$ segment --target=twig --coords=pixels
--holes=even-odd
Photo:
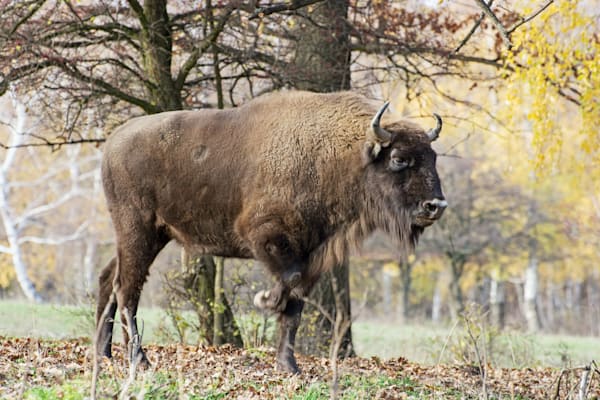
[[[471,29],[466,36],[460,43],[457,47],[453,52],[454,53],[458,53],[462,48],[470,39],[480,25],[483,20],[484,19],[486,14],[483,11]],[[492,4],[494,0],[490,0],[487,4],[489,8]]]
[[[512,48],[512,44],[510,40],[509,34],[506,29],[501,22],[496,16],[487,3],[483,0],[474,0],[479,4],[482,9],[484,14],[489,18],[499,31],[503,40],[505,44],[509,49]]]
[[[337,399],[339,390],[339,383],[338,358],[339,350],[342,344],[344,336],[354,321],[360,313],[355,313],[354,317],[347,318],[348,313],[342,298],[344,291],[339,291],[336,277],[331,273],[330,275],[335,304],[335,318],[324,308],[322,304],[318,303],[307,297],[303,298],[303,301],[316,307],[332,325],[332,340],[329,354],[332,373],[332,381],[330,389],[330,399]],[[367,297],[365,293],[365,297],[359,309],[360,310],[365,306]]]
[[[522,25],[530,21],[541,13],[547,8],[555,1],[553,0],[548,0],[547,2],[542,5],[539,9],[528,17],[524,18],[522,18],[519,22],[515,23],[512,27],[507,30],[507,34],[511,34],[518,28]]]
[[[589,379],[592,369],[592,365],[590,364],[583,372],[581,378],[579,386],[579,390],[578,399],[581,400],[585,400],[587,394]]]
[[[287,11],[293,11],[304,7],[310,5],[324,1],[325,0],[294,0],[285,2],[266,7],[262,7],[258,8],[250,15],[249,19],[251,20],[259,17],[263,17],[271,14],[276,13]]]
[[[104,322],[105,322],[112,304],[116,303],[116,291],[113,286],[113,290],[109,298],[99,319],[98,320],[99,322],[95,333],[93,351],[93,362],[92,381],[90,399],[95,400],[96,398],[96,390],[100,367],[100,362],[98,348],[99,350],[99,341]]]
[[[93,138],[87,139],[83,139],[67,140],[55,141],[44,139],[43,138],[43,142],[33,143],[23,143],[15,145],[7,145],[1,142],[0,143],[0,148],[7,149],[16,148],[39,147],[50,147],[54,149],[57,149],[64,145],[68,145],[88,143],[95,143],[97,144],[105,142],[106,138]]]
[[[560,392],[560,387],[562,378],[566,371],[564,368],[559,375],[557,379],[556,387],[553,398],[551,399],[556,400],[559,398]]]
[[[581,370],[583,374],[579,384],[579,394],[578,399],[582,400],[586,398],[588,388],[591,381],[589,375],[594,372],[600,374],[600,370],[599,370],[595,361],[593,361],[589,364],[584,366],[569,368],[562,369],[556,381],[556,388],[554,391],[553,400],[557,400],[561,398],[560,393],[561,382],[564,375]],[[574,387],[569,390],[568,387],[569,393],[564,398],[571,398],[571,394],[574,391],[575,387]]]
[[[441,363],[443,355],[453,334],[455,330],[458,325],[459,320],[457,319],[454,324],[447,336],[445,341],[440,352],[437,363],[436,364],[436,368]]]
[[[336,310],[334,329],[333,342],[330,351],[330,358],[332,365],[332,370],[333,374],[332,379],[332,384],[330,392],[330,399],[337,399],[339,390],[339,377],[338,362],[337,364],[339,350],[345,335],[352,323],[351,319],[346,318],[347,314],[346,308],[342,301],[343,291],[339,291],[335,275],[331,272],[331,282],[334,295]]]
[[[486,379],[487,372],[485,366],[484,361],[479,350],[479,346],[477,340],[474,336],[472,329],[472,322],[468,315],[463,315],[467,332],[474,348],[477,358],[481,381],[482,381],[482,389],[483,399],[486,400],[488,399]],[[485,332],[482,333],[485,335]]]

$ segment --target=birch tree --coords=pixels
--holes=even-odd
[[[92,167],[92,173],[81,173],[81,163],[94,163],[98,166],[99,158],[99,151],[88,157],[80,157],[79,148],[74,147],[69,149],[63,163],[56,163],[47,171],[39,177],[18,173],[26,168],[27,158],[23,155],[29,155],[31,160],[36,158],[36,149],[29,149],[27,154],[18,148],[26,139],[29,132],[42,129],[39,121],[28,116],[25,105],[19,101],[15,93],[11,91],[8,96],[11,107],[0,116],[0,124],[6,126],[8,139],[12,146],[4,151],[5,157],[0,169],[0,212],[7,245],[0,246],[0,251],[10,255],[18,283],[23,293],[29,300],[39,302],[42,298],[31,277],[31,271],[25,258],[25,245],[48,246],[59,246],[82,239],[85,235],[89,220],[84,219],[72,232],[65,233],[63,228],[59,232],[55,225],[41,229],[38,227],[51,215],[57,213],[62,208],[70,206],[74,200],[83,198],[92,199],[99,194],[97,189],[90,193],[81,183],[91,178],[95,179],[97,167]],[[43,188],[52,180],[56,188],[52,195],[45,195]],[[66,183],[57,177],[65,174],[68,176]],[[24,202],[22,198],[35,194]]]

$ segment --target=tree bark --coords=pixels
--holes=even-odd
[[[217,269],[213,257],[209,256],[192,256],[182,248],[182,262],[184,289],[188,297],[188,301],[192,302],[198,321],[198,331],[201,341],[207,344],[214,344],[215,320],[215,293]],[[223,295],[221,298],[222,303],[220,307],[222,323],[220,340],[224,343],[230,343],[242,348],[243,343],[241,335],[226,297]]]
[[[290,79],[293,85],[299,89],[320,92],[331,92],[350,89],[351,85],[350,74],[350,47],[348,21],[347,20],[349,0],[328,0],[313,6],[312,11],[310,7],[303,12],[305,18],[297,18],[298,28],[295,32],[298,36],[293,62]]]
[[[490,281],[489,301],[490,303],[490,316],[491,324],[500,329],[504,328],[505,320],[505,282],[500,280],[498,276],[500,274],[496,270],[491,274]]]
[[[538,295],[538,282],[539,278],[538,271],[538,262],[536,252],[536,244],[533,239],[530,244],[530,250],[528,264],[525,273],[525,278],[523,291],[524,299],[524,314],[529,332],[536,332],[540,330],[540,325],[536,303]]]
[[[393,296],[392,295],[392,280],[393,278],[391,273],[384,267],[381,272],[382,286],[382,295],[383,311],[384,315],[390,315],[392,311]]]
[[[9,247],[6,251],[11,255],[16,274],[17,280],[23,293],[30,301],[41,302],[42,298],[36,289],[34,284],[29,277],[27,273],[27,266],[22,253],[22,247],[19,241],[19,231],[11,205],[9,204],[10,194],[8,176],[8,172],[12,168],[18,148],[12,147],[6,151],[4,162],[0,166],[0,216],[2,220]],[[16,114],[16,119],[14,128],[10,128],[11,145],[16,146],[23,142],[26,136],[22,133],[25,132],[26,114],[24,105],[13,101]]]
[[[460,280],[464,271],[465,260],[462,255],[454,255],[451,259],[451,274],[450,291],[452,300],[450,303],[450,310],[452,314],[452,318],[456,320],[464,310],[464,296],[460,284]]]
[[[441,291],[441,274],[437,273],[437,280],[432,298],[432,305],[431,318],[432,322],[437,323],[441,321],[442,296]]]
[[[171,26],[167,9],[167,0],[144,0],[143,12],[138,15],[142,26],[141,37],[143,63],[147,79],[145,86],[149,97],[156,106],[162,111],[178,110],[182,109],[181,93],[177,88],[171,72],[172,58],[172,37]]]
[[[224,268],[224,259],[221,257],[217,257],[215,265],[215,277],[214,302],[213,313],[214,317],[213,332],[213,344],[217,346],[224,344],[224,318],[223,320],[224,312],[223,280]]]
[[[400,306],[400,317],[402,322],[406,322],[409,320],[411,312],[410,295],[411,288],[412,284],[412,275],[413,263],[407,260],[403,261],[400,261],[399,265],[400,267],[400,275],[402,287],[401,291]]]
[[[328,0],[300,10],[300,16],[296,18],[297,28],[295,32],[298,39],[295,45],[295,56],[288,72],[290,81],[295,88],[320,92],[329,92],[350,89],[350,50],[349,31],[347,21],[349,0]],[[310,297],[312,301],[323,306],[333,316],[338,311],[347,314],[343,317],[351,320],[348,262],[334,268],[332,273],[337,281],[338,293],[333,292],[330,275],[325,273],[316,285]],[[326,356],[331,343],[332,323],[313,306],[308,303],[305,308],[303,321],[296,342],[297,348],[306,353]],[[351,326],[345,333],[338,355],[343,356],[353,355]],[[335,310],[335,296],[339,296],[345,306],[345,310]]]

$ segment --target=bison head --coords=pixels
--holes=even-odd
[[[436,168],[436,154],[430,144],[438,138],[442,125],[442,119],[436,114],[437,126],[430,130],[426,131],[415,125],[404,121],[393,122],[383,127],[380,119],[390,103],[386,103],[375,115],[370,126],[364,154],[367,175],[366,180],[367,189],[372,205],[376,208],[377,218],[374,222],[377,226],[402,239],[409,239],[414,244],[424,229],[441,217],[447,204],[442,191],[439,177]]]

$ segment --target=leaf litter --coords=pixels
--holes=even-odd
[[[275,370],[275,350],[266,348],[241,349],[226,345],[221,347],[172,344],[168,345],[146,345],[146,353],[152,364],[150,369],[138,372],[136,397],[142,394],[144,398],[212,398],[235,399],[283,399],[328,398],[332,373],[327,358],[298,355],[298,363],[303,372],[297,377]],[[481,397],[483,385],[479,367],[468,365],[427,365],[412,363],[403,358],[383,360],[376,357],[368,358],[353,357],[339,362],[341,398],[369,398],[392,399],[425,398],[458,398],[477,399]],[[55,398],[63,398],[62,385],[72,382],[87,396],[91,385],[92,347],[89,339],[52,340],[0,337],[0,398],[21,398],[29,390],[40,388],[55,390]],[[485,384],[488,398],[525,399],[564,399],[577,398],[583,369],[562,370],[542,367],[518,369],[488,367],[485,372]],[[113,345],[113,360],[102,359],[99,386],[100,398],[116,398],[123,381],[127,379],[129,373],[122,346]],[[586,399],[600,399],[600,372],[595,368],[589,378]]]

